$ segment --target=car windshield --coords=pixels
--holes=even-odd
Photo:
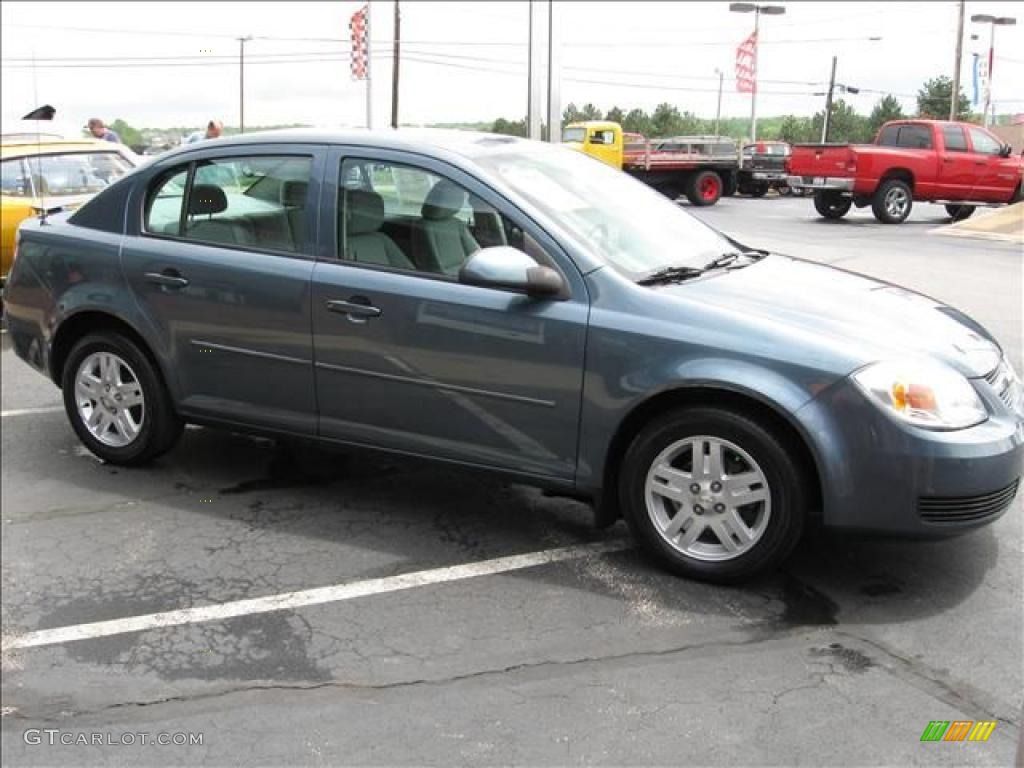
[[[132,166],[126,159],[116,152],[84,152],[56,155],[46,155],[24,158],[31,177],[25,179],[24,189],[31,190],[31,194],[56,196],[97,193],[131,170]]]
[[[726,252],[735,251],[735,245],[664,196],[624,173],[571,149],[531,145],[528,151],[495,153],[478,157],[477,162],[563,227],[568,235],[603,261],[635,278],[672,266],[699,268]]]
[[[580,143],[584,141],[585,131],[583,127],[569,127],[564,129],[563,128],[562,137],[563,142],[576,142]]]

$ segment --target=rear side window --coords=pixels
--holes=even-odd
[[[987,133],[980,129],[972,127],[968,128],[970,132],[972,145],[974,152],[989,155],[999,155],[1001,150],[1001,144]]]
[[[932,148],[932,132],[930,127],[921,125],[901,125],[899,132],[898,146],[902,147],[918,149],[928,149]]]
[[[23,158],[16,158],[3,161],[0,165],[2,172],[0,176],[0,188],[4,197],[33,197],[33,189],[31,179]]]
[[[952,125],[947,125],[943,127],[943,136],[946,150],[956,152],[967,152],[967,144],[962,126]]]
[[[883,128],[878,139],[878,144],[884,146],[897,146],[898,142],[900,125],[891,125]]]
[[[145,222],[145,230],[152,233],[170,235],[179,235],[182,204],[186,186],[188,167],[183,167],[166,174],[157,181],[147,202]]]
[[[190,168],[176,169],[156,183],[147,202],[146,231],[214,245],[296,253],[305,250],[308,187],[312,158],[295,156],[257,156],[196,161]]]

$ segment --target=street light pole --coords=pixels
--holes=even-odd
[[[724,72],[716,68],[715,72],[719,77],[719,82],[715,127],[715,135],[716,139],[719,138],[720,132],[720,123],[721,107],[723,86],[724,76]]]
[[[394,27],[392,93],[391,127],[397,130],[399,123],[399,88],[400,66],[401,25],[400,20],[400,5],[399,0],[395,0],[394,5]]]
[[[958,22],[954,68],[954,72],[949,120],[952,121],[956,119],[958,112],[958,100],[960,84],[963,32],[965,9],[965,0],[959,0]]]
[[[239,132],[244,134],[244,53],[245,43],[253,39],[253,35],[248,35],[237,38],[240,44],[239,59],[239,108],[240,112],[239,123]]]
[[[759,18],[761,14],[772,15],[783,15],[786,11],[785,6],[773,5],[766,5],[744,2],[734,2],[729,5],[729,11],[742,13],[753,12],[755,16],[754,32],[753,37],[754,45],[752,67],[751,116],[751,142],[756,141],[757,129],[757,113],[756,108],[758,57],[759,45]]]
[[[984,124],[989,127],[992,123],[990,113],[993,78],[994,54],[994,34],[996,26],[1010,26],[1016,24],[1016,17],[997,17],[986,14],[976,14],[971,16],[971,22],[990,23],[990,42],[988,68],[988,85],[985,96]]]

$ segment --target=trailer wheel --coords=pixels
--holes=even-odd
[[[852,200],[833,192],[816,191],[814,194],[814,205],[817,212],[823,217],[829,219],[837,220],[843,217],[850,209],[852,205]]]
[[[714,205],[720,199],[723,189],[722,179],[715,171],[702,171],[691,178],[687,196],[692,205],[699,206],[707,206]]]

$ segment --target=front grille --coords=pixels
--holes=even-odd
[[[954,524],[980,521],[998,515],[1010,505],[1016,493],[1020,479],[1001,489],[987,494],[961,497],[918,497],[918,510],[922,519],[929,523],[942,524]]]
[[[1016,376],[1008,362],[1004,359],[992,372],[985,376],[985,380],[992,386],[999,399],[1012,411],[1016,411],[1019,405],[1017,401],[1021,398],[1020,385]]]

